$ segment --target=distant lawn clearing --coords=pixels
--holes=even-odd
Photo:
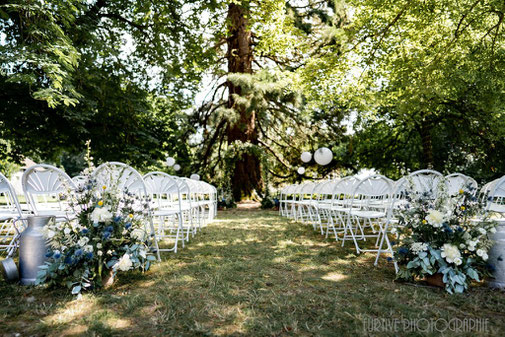
[[[394,282],[394,268],[382,258],[378,267],[373,266],[374,254],[356,256],[351,241],[343,248],[333,240],[324,238],[310,227],[281,218],[274,211],[240,210],[219,212],[219,219],[205,228],[177,254],[162,254],[163,262],[154,266],[146,275],[136,274],[128,278],[123,278],[112,288],[96,294],[88,293],[79,301],[66,294],[67,290],[50,290],[28,288],[0,283],[0,335],[92,335],[97,336],[214,335],[281,336],[287,335],[320,336],[384,335],[384,332],[370,333],[364,324],[372,318],[387,319],[463,319],[468,318],[489,319],[487,335],[503,336],[505,329],[505,293],[482,287],[473,288],[467,294],[451,295],[442,290]],[[465,334],[446,331],[445,335],[479,335],[474,332]],[[413,335],[430,335],[418,332]],[[389,332],[392,337],[399,333]],[[436,330],[431,335],[440,335]]]

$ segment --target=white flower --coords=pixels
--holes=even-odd
[[[104,255],[103,254],[103,253],[100,249],[98,252],[97,250],[97,255],[100,256]]]
[[[122,271],[127,271],[131,269],[133,265],[131,260],[129,254],[125,253],[118,262],[114,265],[113,269],[118,269]]]
[[[52,239],[56,234],[53,230],[47,230],[47,233],[46,234],[48,239]]]
[[[64,229],[64,234],[69,235],[71,233],[71,229],[67,227]]]
[[[482,249],[478,249],[476,252],[476,253],[479,257],[483,257],[486,252]]]
[[[137,228],[131,232],[131,236],[139,241],[143,241],[145,237],[145,231],[143,229]]]
[[[66,250],[68,248],[65,246],[61,246],[60,248],[62,252]]]
[[[459,266],[460,265],[462,264],[462,259],[459,257],[455,258],[454,261],[455,265]]]
[[[439,227],[441,227],[444,221],[444,215],[442,212],[435,210],[431,210],[425,218],[426,221],[431,225],[436,228]]]
[[[494,234],[495,232],[496,234],[496,228],[493,227],[489,229],[489,232]]]
[[[466,245],[462,243],[459,245],[460,250],[461,249],[467,248],[466,247]]]
[[[125,228],[122,232],[122,235],[126,235],[128,232]]]
[[[414,242],[411,246],[411,250],[416,254],[420,253],[418,252],[426,251],[428,247],[429,246],[425,243],[419,242]]]
[[[142,250],[139,251],[139,255],[145,259],[146,259],[146,251],[142,249]]]
[[[397,233],[397,229],[396,228],[392,228],[391,230],[391,234],[396,234]]]
[[[91,214],[91,220],[94,222],[109,222],[113,219],[113,214],[110,212],[108,208],[104,207],[96,207]]]
[[[466,241],[467,240],[471,239],[471,237],[469,233],[468,232],[464,232],[463,237]]]
[[[91,245],[87,245],[84,247],[84,251],[87,252],[93,252],[93,246]]]
[[[83,237],[79,239],[78,244],[79,246],[83,247],[89,242],[89,238],[87,237]]]
[[[484,228],[481,227],[477,229],[481,232],[480,233],[484,235],[485,233],[486,235],[486,230]]]
[[[442,248],[442,251],[441,256],[446,259],[447,263],[454,263],[456,258],[461,258],[461,254],[458,248],[454,245],[448,244],[444,244]]]
[[[112,255],[112,251],[110,250],[108,250],[107,253],[108,255]]]
[[[98,248],[96,249],[101,249],[102,248],[102,244],[101,243],[97,243],[96,247]]]
[[[488,260],[488,254],[486,253],[484,253],[482,257],[483,260],[486,261]]]

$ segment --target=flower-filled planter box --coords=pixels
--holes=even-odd
[[[448,293],[461,293],[467,289],[471,281],[479,282],[485,277],[491,275],[492,267],[489,263],[489,251],[493,244],[492,236],[496,231],[496,224],[484,217],[484,203],[475,196],[475,189],[470,186],[459,191],[457,195],[451,196],[447,194],[443,179],[438,186],[438,191],[432,195],[425,193],[419,194],[406,192],[406,202],[399,210],[398,243],[395,249],[395,258],[400,267],[397,277],[405,280],[424,279],[428,278],[432,280],[438,276]]]

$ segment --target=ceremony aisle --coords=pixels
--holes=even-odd
[[[344,247],[332,240],[325,240],[310,227],[279,217],[277,212],[255,209],[249,203],[248,207],[220,212],[217,221],[208,225],[177,254],[163,253],[161,262],[148,271],[147,275],[135,274],[120,279],[113,287],[96,293],[84,293],[81,299],[70,296],[67,290],[50,291],[0,283],[0,335],[92,335],[109,336],[140,335],[144,336],[165,335],[237,335],[250,336],[309,335],[344,336],[368,334],[371,319],[463,319],[468,318],[489,319],[487,335],[502,335],[505,328],[505,299],[499,292],[483,287],[476,287],[464,294],[449,295],[444,290],[416,285],[394,282],[394,269],[384,261],[377,267],[373,266],[374,254],[355,255],[354,247],[349,244]]]

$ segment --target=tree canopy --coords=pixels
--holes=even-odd
[[[443,171],[460,171],[483,181],[504,173],[505,43],[503,28],[505,5],[502,1],[432,0],[428,1],[252,0],[177,1],[85,0],[1,0],[0,5],[0,164],[2,169],[26,156],[64,166],[74,175],[83,167],[84,143],[91,138],[93,156],[97,161],[118,160],[132,164],[141,170],[162,169],[165,156],[173,155],[183,168],[182,174],[198,173],[233,194],[235,200],[255,194],[266,195],[268,185],[336,172],[344,173],[370,167],[395,179],[407,170],[430,167]],[[325,145],[334,151],[334,160],[324,168],[311,163],[302,177],[297,174],[301,152],[314,150]]]

